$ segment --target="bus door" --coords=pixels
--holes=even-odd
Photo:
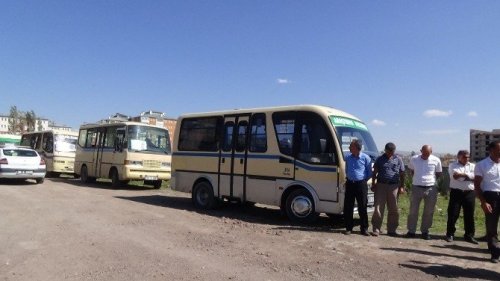
[[[226,116],[224,122],[224,126],[219,166],[220,175],[219,182],[219,197],[229,197],[229,199],[235,199],[244,200],[246,184],[245,180],[247,159],[247,150],[249,115],[240,115],[238,116]]]
[[[331,132],[325,121],[319,115],[309,112],[299,112],[297,120],[298,124],[297,144],[298,144],[295,169],[295,179],[306,183],[314,189],[318,196],[320,201],[326,204],[338,202],[339,184],[339,174],[338,157]]]
[[[105,128],[96,128],[96,140],[93,159],[94,173],[95,177],[101,177],[101,167],[102,159],[103,155],[104,141],[106,130]]]

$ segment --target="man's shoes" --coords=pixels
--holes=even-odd
[[[370,236],[369,232],[366,230],[362,230],[361,233],[361,235],[366,236]]]
[[[376,230],[372,232],[371,231],[371,235],[377,237],[380,235],[380,231]]]
[[[453,242],[454,238],[452,235],[447,235],[445,239],[445,241],[449,242]]]
[[[398,237],[398,233],[396,232],[388,232],[387,235],[391,237]]]
[[[480,243],[473,237],[469,236],[465,236],[464,239],[467,242],[474,244],[476,244],[476,245]]]
[[[351,231],[350,230],[346,230],[342,233],[345,235],[350,235],[351,233]]]
[[[427,232],[423,232],[422,235],[422,239],[426,240],[430,240],[431,238],[430,234]]]
[[[493,263],[495,263],[495,264],[500,262],[499,258],[497,257],[493,257],[489,260]]]
[[[404,236],[407,238],[415,238],[416,236],[416,234],[411,232],[406,232],[408,233]]]

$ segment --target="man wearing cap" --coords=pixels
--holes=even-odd
[[[346,172],[347,178],[345,186],[344,210],[344,217],[346,229],[345,234],[350,235],[353,227],[353,217],[354,203],[356,199],[360,220],[360,229],[362,235],[369,236],[368,230],[367,199],[368,188],[367,185],[367,180],[370,179],[372,172],[371,164],[372,162],[370,157],[361,151],[362,147],[361,143],[357,140],[353,140],[350,144],[349,148],[351,153],[345,157],[346,165]]]
[[[372,176],[372,191],[374,191],[375,200],[374,211],[372,218],[372,223],[373,229],[372,236],[379,236],[383,220],[385,205],[387,204],[388,211],[387,218],[387,234],[390,236],[398,236],[396,231],[399,223],[399,214],[397,202],[398,194],[404,192],[404,184],[405,172],[404,164],[400,156],[395,155],[396,145],[390,142],[385,145],[385,153],[378,157],[374,164]]]
[[[500,141],[492,141],[488,146],[489,156],[476,164],[474,172],[475,176],[474,181],[474,185],[477,196],[481,202],[481,206],[485,214],[486,230],[486,236],[488,245],[491,255],[491,262],[498,263],[500,255],[500,249],[498,245],[498,234],[497,230],[500,213]]]
[[[457,161],[450,163],[449,167],[450,185],[450,196],[448,208],[447,232],[445,240],[451,243],[454,239],[454,235],[456,230],[455,224],[460,214],[460,209],[463,208],[464,223],[465,233],[464,237],[465,241],[475,244],[478,244],[477,240],[474,238],[475,230],[474,214],[475,206],[474,177],[474,172],[475,164],[469,162],[470,156],[469,152],[466,150],[460,150],[457,154]]]
[[[413,157],[410,159],[409,168],[412,174],[412,186],[409,212],[407,224],[408,231],[405,237],[412,238],[416,236],[416,232],[420,202],[424,199],[424,208],[422,214],[421,229],[422,238],[426,240],[431,240],[429,230],[433,222],[433,216],[437,200],[438,193],[437,188],[437,180],[442,174],[442,167],[440,159],[432,154],[432,147],[429,145],[424,145],[421,149],[421,154]]]

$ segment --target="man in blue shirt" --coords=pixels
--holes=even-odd
[[[356,199],[360,221],[361,235],[369,236],[368,230],[367,199],[368,188],[367,185],[367,180],[372,176],[371,158],[366,154],[361,152],[362,146],[358,140],[353,140],[350,144],[349,149],[351,153],[345,157],[346,167],[346,174],[347,178],[345,188],[344,209],[343,209],[346,228],[345,234],[350,235],[353,227],[353,217],[354,203]]]

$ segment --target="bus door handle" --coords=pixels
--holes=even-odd
[[[280,156],[279,159],[279,163],[293,163],[293,160],[282,156]]]
[[[244,160],[242,157],[240,160],[240,164],[243,164]]]
[[[225,158],[223,156],[221,159],[221,163],[225,163]]]

